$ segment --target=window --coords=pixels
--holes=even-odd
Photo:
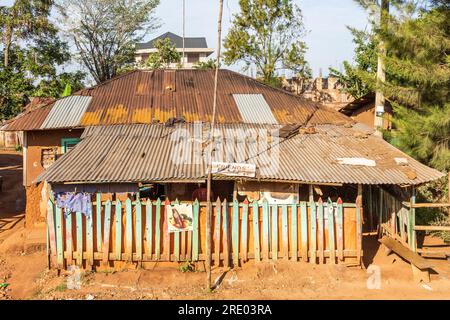
[[[190,53],[187,55],[188,63],[195,63],[199,61],[199,57],[200,58],[198,53]]]
[[[44,148],[42,149],[41,150],[41,164],[44,169],[46,169],[52,165],[56,160],[57,156],[57,148]]]
[[[75,146],[80,140],[79,138],[64,138],[61,140],[62,154],[64,154],[74,148]]]

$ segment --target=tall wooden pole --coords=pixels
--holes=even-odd
[[[218,28],[218,44],[215,71],[214,85],[213,108],[212,118],[210,128],[210,150],[208,162],[207,191],[207,206],[206,229],[206,254],[207,288],[211,290],[211,269],[212,247],[212,236],[211,232],[212,216],[211,190],[212,170],[212,162],[213,148],[216,112],[217,102],[217,93],[218,77],[220,61],[221,45],[222,18],[223,6],[223,0],[219,0],[219,5]]]
[[[377,74],[377,81],[375,103],[375,111],[374,122],[375,134],[382,137],[383,121],[383,117],[385,109],[385,98],[381,88],[381,86],[385,81],[385,65],[386,49],[384,41],[381,39],[379,39],[378,57]],[[382,0],[380,11],[380,30],[386,30],[387,25],[388,21],[389,9],[389,0]]]
[[[181,62],[182,68],[184,68],[185,62],[185,0],[183,0],[183,18],[182,16],[183,29],[182,46],[183,46],[182,51],[182,64]]]

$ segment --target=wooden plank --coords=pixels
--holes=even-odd
[[[242,227],[241,231],[242,237],[242,259],[245,263],[248,259],[248,218],[249,202],[247,198],[246,198],[243,203],[243,210],[241,227]]]
[[[276,204],[272,205],[271,206],[271,215],[272,219],[271,228],[271,235],[272,243],[271,245],[272,259],[276,261],[278,258],[278,207]]]
[[[102,247],[102,222],[101,207],[102,209],[101,200],[101,194],[99,191],[96,195],[96,224],[97,236],[96,234],[97,242],[97,251],[101,253]]]
[[[252,204],[252,214],[253,232],[254,240],[253,238],[254,244],[254,255],[256,262],[260,262],[261,258],[260,253],[260,247],[259,226],[259,206],[258,201],[254,200]]]
[[[180,232],[174,232],[174,253],[175,259],[176,261],[180,261]],[[179,204],[179,202],[177,198],[174,203],[175,204]]]
[[[215,247],[214,251],[215,257],[215,263],[218,267],[220,265],[220,261],[221,237],[222,232],[221,231],[221,203],[219,198],[217,198],[215,205],[215,209],[216,213],[215,218],[215,233],[214,237]]]
[[[163,233],[163,242],[164,254],[165,258],[169,261],[171,261],[171,253],[170,234],[168,231],[168,206],[170,205],[170,201],[166,199],[164,208],[164,212]]]
[[[415,228],[415,210],[414,205],[416,201],[416,191],[414,186],[411,186],[412,189],[410,201],[411,206],[410,211],[410,220],[409,218],[410,225],[410,229],[411,235],[410,239],[408,239],[412,251],[416,252],[416,232],[414,226]]]
[[[362,208],[362,185],[358,183],[358,194],[357,198],[355,202],[357,204],[356,211],[356,234],[357,246],[356,244],[357,250],[357,261],[359,265],[361,262],[362,237],[362,212],[361,214]]]
[[[282,235],[283,251],[283,255],[285,260],[289,260],[289,244],[288,223],[288,205],[284,204],[283,206],[282,204]]]
[[[159,260],[161,257],[161,205],[162,203],[160,199],[158,198],[156,202],[156,206],[155,235],[155,250],[156,260]],[[195,224],[195,219],[194,222]]]
[[[125,202],[125,219],[126,223],[125,228],[126,232],[125,233],[125,253],[126,253],[128,257],[128,261],[130,262],[132,261],[132,257],[133,235],[133,225],[132,206],[131,199],[127,198]]]
[[[416,225],[415,227],[414,225],[414,230],[429,231],[450,231],[450,226],[422,226]]]
[[[297,261],[298,259],[298,229],[297,231],[298,225],[297,226],[298,221],[297,218],[298,214],[297,209],[297,204],[292,204],[291,207],[291,233],[292,253],[292,260]]]
[[[54,219],[54,208],[56,207],[51,200],[48,200],[47,207],[47,221],[48,237],[50,250],[49,255],[50,253],[50,258],[51,264],[56,265],[57,263],[57,250],[56,235]]]
[[[105,204],[104,226],[103,237],[103,257],[102,261],[105,265],[108,263],[109,257],[110,232],[111,228],[110,226],[111,224],[111,203],[108,199]]]
[[[328,231],[329,249],[331,254],[330,257],[330,263],[335,265],[336,261],[335,250],[336,250],[335,239],[335,232],[334,213],[334,209],[333,204],[330,198],[328,198],[327,206],[328,220]]]
[[[234,198],[233,205],[233,215],[232,220],[233,218],[232,229],[232,246],[233,266],[237,267],[239,264],[239,211],[239,205],[238,201]]]
[[[324,253],[324,243],[325,239],[324,234],[324,212],[323,201],[321,197],[320,197],[318,201],[317,211],[318,217],[318,241],[319,259],[319,263],[324,264],[325,260]]]
[[[224,258],[224,266],[229,268],[230,264],[230,239],[229,221],[228,204],[226,200],[226,198],[223,203],[223,232],[224,236],[223,238]]]
[[[414,252],[409,248],[403,245],[399,242],[389,237],[385,236],[378,241],[407,261],[414,265],[418,268],[422,270],[427,269],[435,267],[430,261],[422,257],[418,254]]]
[[[91,268],[94,264],[94,247],[93,226],[93,213],[92,202],[91,205],[91,210],[92,214],[90,217],[86,218],[86,238],[87,244],[86,242],[87,254],[87,266],[88,264]]]
[[[182,261],[186,261],[186,253],[187,235],[188,231],[184,231],[180,233],[181,241],[181,247],[180,260]]]
[[[146,238],[147,250],[146,248],[147,254],[147,255],[151,255],[153,250],[152,251],[153,239],[153,212],[152,203],[149,198],[148,200],[147,198],[146,205],[146,217],[145,222],[146,220],[145,226],[146,230],[145,230]]]
[[[135,222],[136,228],[136,249],[137,259],[138,261],[142,261],[143,250],[142,249],[142,209],[141,202],[138,197],[137,201],[138,200],[136,204],[136,224]]]
[[[311,248],[312,252],[309,256],[311,257],[310,262],[314,264],[316,264],[316,260],[317,240],[317,216],[316,207],[314,201],[313,201],[311,202],[310,203],[310,214],[311,220],[310,224],[311,228],[310,233]]]
[[[120,261],[121,259],[122,261],[122,205],[121,203],[118,199],[115,204],[115,224],[116,232],[115,247],[115,251],[116,259]]]
[[[302,201],[300,204],[301,222],[301,234],[302,244],[301,248],[302,254],[302,258],[303,262],[309,261],[308,260],[308,234],[307,207],[306,202]]]
[[[56,242],[56,252],[57,264],[58,268],[63,268],[64,264],[63,251],[64,250],[63,245],[63,235],[62,214],[62,209],[56,206],[55,211],[55,220]]]
[[[67,266],[71,266],[73,263],[73,246],[72,227],[72,214],[70,214],[65,218],[66,228],[66,246],[67,256],[66,260],[67,262]]]
[[[194,261],[198,261],[199,257],[199,215],[200,205],[197,199],[194,201],[193,208],[193,224],[192,245],[192,260]]]
[[[263,225],[262,231],[263,235],[262,240],[263,242],[262,247],[263,259],[266,261],[270,260],[269,259],[269,210],[269,205],[267,201],[267,199],[263,199],[262,207],[263,209],[262,215]]]
[[[76,212],[76,220],[77,244],[77,250],[78,256],[76,261],[78,266],[82,266],[83,256],[82,251],[83,253],[83,236],[82,217],[82,213],[80,212]]]
[[[343,202],[341,198],[339,197],[337,201],[337,219],[336,223],[337,233],[337,237],[338,257],[340,261],[344,261],[343,249],[344,251],[344,241],[343,239],[344,235],[343,224],[344,226],[343,213]]]

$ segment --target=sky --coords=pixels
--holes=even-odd
[[[318,76],[321,69],[324,76],[328,75],[328,69],[330,66],[340,69],[343,60],[352,60],[354,47],[351,34],[346,27],[347,25],[361,29],[366,28],[368,24],[366,12],[358,6],[354,0],[298,0],[293,2],[298,4],[302,11],[306,28],[309,32],[304,39],[308,47],[306,57],[313,71],[313,76]],[[186,37],[206,37],[209,48],[217,48],[217,22],[219,5],[217,0],[186,0]],[[161,27],[155,32],[146,36],[145,40],[149,40],[168,31],[182,35],[182,0],[161,0],[160,6],[156,10],[155,15],[160,19]],[[222,35],[224,37],[231,25],[233,15],[239,11],[238,0],[224,0]],[[234,66],[230,68],[237,71],[241,70],[240,66]]]

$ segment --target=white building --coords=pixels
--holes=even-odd
[[[208,58],[215,50],[211,48],[208,48],[206,38],[202,37],[185,37],[184,40],[184,63],[182,64],[182,68],[193,68],[194,65],[199,62],[206,62]],[[150,54],[157,51],[154,46],[154,42],[160,39],[164,39],[169,38],[181,54],[183,51],[183,38],[170,32],[168,32],[145,43],[137,43],[137,47],[135,61],[139,63],[146,60]],[[177,67],[175,65],[170,67]]]

